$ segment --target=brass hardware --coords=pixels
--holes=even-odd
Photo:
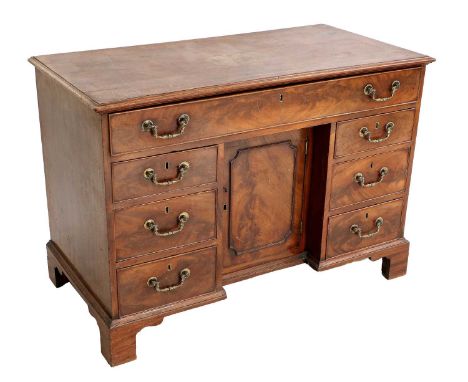
[[[164,237],[173,235],[182,231],[190,216],[187,212],[183,212],[181,213],[180,213],[177,219],[178,221],[178,225],[176,229],[167,231],[159,231],[159,227],[153,219],[149,219],[145,221],[144,226],[145,229],[152,231],[155,236]]]
[[[376,186],[378,184],[382,182],[385,176],[389,173],[389,169],[386,167],[382,167],[379,171],[379,177],[377,181],[370,183],[365,184],[365,178],[363,174],[359,172],[354,175],[354,181],[359,184],[359,186],[367,188]]]
[[[379,143],[384,141],[388,139],[390,136],[395,126],[394,122],[389,121],[385,126],[385,129],[386,135],[380,138],[371,138],[371,134],[368,128],[366,127],[362,127],[359,132],[359,135],[365,139],[369,142],[374,143]],[[380,124],[378,121],[376,124],[376,128],[380,128]]]
[[[369,232],[365,233],[362,233],[362,228],[361,228],[356,224],[351,225],[350,230],[352,233],[358,235],[360,239],[364,238],[368,238],[372,237],[376,235],[380,232],[380,230],[383,225],[384,221],[382,217],[378,217],[375,221],[376,230],[374,231]]]
[[[178,182],[182,180],[184,176],[188,171],[190,167],[190,165],[188,162],[184,161],[185,162],[181,162],[178,166],[178,173],[176,177],[172,179],[165,180],[159,181],[155,172],[154,169],[150,168],[145,169],[143,174],[145,179],[146,179],[150,181],[156,185],[165,186],[171,185]]]
[[[177,119],[178,128],[176,132],[172,133],[168,133],[159,135],[157,130],[158,128],[157,124],[151,120],[146,120],[142,122],[141,127],[142,131],[146,132],[150,132],[155,138],[160,139],[171,139],[180,136],[184,133],[185,129],[188,125],[190,118],[188,114],[181,114]]]
[[[180,271],[179,275],[180,279],[178,284],[173,285],[166,287],[161,288],[160,286],[160,282],[157,277],[150,277],[147,281],[147,285],[152,288],[157,292],[169,292],[174,290],[182,286],[186,280],[190,277],[191,273],[190,269],[189,268],[185,268]]]
[[[367,84],[364,88],[364,94],[368,96],[373,100],[379,102],[383,102],[391,99],[399,88],[400,88],[400,81],[396,80],[394,80],[391,85],[391,95],[387,97],[381,97],[383,98],[376,97],[376,90],[372,84]]]

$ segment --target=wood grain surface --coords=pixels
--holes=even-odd
[[[182,300],[214,291],[215,287],[216,267],[216,248],[209,248],[203,250],[171,257],[162,260],[146,263],[142,265],[121,269],[118,272],[119,309],[122,316],[155,307],[159,307],[169,303]],[[163,288],[180,284],[180,271],[186,268],[190,269],[190,275],[181,287],[167,292],[158,292],[147,285],[147,280],[151,277],[155,277],[161,282],[160,287]]]
[[[32,58],[31,62],[42,70],[49,72],[91,103],[96,110],[108,112],[117,108],[133,108],[172,101],[269,86],[328,78],[359,73],[425,64],[434,61],[430,57],[326,25],[314,25],[293,28],[185,41],[90,51],[39,56]]]
[[[229,179],[228,231],[224,264],[224,273],[281,257],[294,256],[302,251],[300,247],[303,193],[305,162],[305,142],[307,130],[296,131],[239,142],[226,147],[225,158]]]
[[[352,154],[376,149],[400,143],[411,141],[413,129],[415,110],[407,110],[390,113],[383,113],[367,117],[355,119],[338,123],[336,134],[335,157],[339,157]],[[394,127],[389,137],[384,141],[375,143],[369,141],[364,137],[360,135],[361,128],[365,127],[369,130],[371,139],[378,139],[386,136],[385,127],[388,122],[394,122]]]
[[[326,81],[222,97],[113,114],[109,116],[111,140],[111,148],[113,155],[135,152],[157,147],[174,146],[189,142],[196,142],[204,139],[242,133],[263,128],[322,118],[330,116],[377,108],[416,101],[419,89],[420,69],[407,69],[363,76]],[[152,134],[141,129],[142,121],[153,120],[158,126],[158,134],[177,132],[177,118],[183,114],[189,114],[190,120],[183,135],[169,139],[155,139]],[[389,96],[391,84],[395,80],[401,81],[401,87],[392,98],[384,102],[376,102],[363,93],[366,84],[372,83],[381,96]]]
[[[332,176],[332,187],[330,204],[330,208],[337,208],[375,198],[385,195],[400,192],[405,190],[409,163],[409,150],[398,150],[372,156],[354,161],[341,163],[334,166]],[[355,181],[355,174],[360,173],[364,176],[365,184],[376,182],[380,180],[380,170],[384,167],[388,169],[388,173],[383,177],[381,182],[376,184],[372,187],[363,187]]]
[[[126,258],[188,245],[216,238],[216,198],[214,190],[165,200],[115,211],[115,239],[116,255],[118,260]],[[147,219],[153,219],[161,231],[175,230],[178,226],[178,215],[183,212],[188,212],[189,218],[182,231],[170,236],[162,237],[155,236],[152,231],[145,229],[144,224]],[[160,257],[164,257],[164,253],[160,253]]]
[[[113,366],[136,358],[136,333],[146,326],[158,325],[166,316],[226,298],[223,285],[307,261],[316,270],[327,269],[366,258],[382,260],[382,274],[389,279],[406,274],[409,245],[403,234],[425,67],[432,58],[325,25],[318,25],[256,33],[131,47],[33,57],[29,61],[35,65],[43,146],[51,238],[47,246],[49,278],[57,288],[69,282],[83,297],[100,328],[102,353]],[[177,132],[179,115],[188,114],[191,118],[182,135],[160,139],[142,128],[142,122],[151,118],[161,134]],[[177,166],[185,160],[191,167],[180,182],[165,186],[152,184],[142,173],[151,167],[162,182],[177,177]],[[148,279],[156,276],[162,289],[180,283],[180,271],[188,267],[192,273],[180,288],[160,292],[148,286]],[[376,187],[362,188],[353,180],[357,171],[364,174],[366,183],[375,182],[382,166],[390,171]],[[373,138],[382,138],[388,121],[396,124],[389,138],[373,144],[359,135],[361,127],[368,128]],[[349,228],[356,223],[364,234],[376,231],[375,221],[382,216],[384,223],[377,233],[362,238]],[[143,224],[151,218],[162,232],[175,231],[171,235],[159,236]],[[190,216],[183,228],[177,231],[179,214],[186,211]],[[371,83],[381,101],[376,101],[363,91]],[[391,83],[399,79],[401,87],[391,95]]]
[[[43,150],[49,218],[50,238],[60,249],[77,270],[107,311],[111,313],[111,284],[110,280],[106,215],[104,173],[101,120],[100,116],[87,107],[58,83],[38,70],[36,78]]]
[[[402,199],[386,203],[335,216],[330,218],[328,229],[327,252],[327,259],[338,255],[389,241],[394,240],[402,236],[402,217],[403,201]],[[375,221],[378,217],[382,217],[384,221],[379,233],[374,236],[367,238],[360,238],[355,234],[350,231],[351,225],[356,224],[366,233],[375,231]]]
[[[175,152],[134,160],[116,163],[112,165],[112,180],[113,198],[114,202],[145,196],[158,194],[162,194],[191,187],[216,182],[217,151],[217,146],[212,146],[205,148]],[[159,185],[145,178],[144,174],[145,170],[149,168],[153,169],[157,180],[160,182],[177,178],[179,171],[178,166],[183,162],[189,163],[189,168],[180,181],[169,185]]]

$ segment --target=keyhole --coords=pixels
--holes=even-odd
[[[172,266],[170,263],[167,267],[168,271],[171,271],[172,270]]]
[[[373,162],[371,162],[370,167],[371,168],[373,168]]]
[[[228,205],[224,204],[223,209],[226,210],[227,210],[227,206]]]
[[[168,169],[169,167],[169,162],[165,162],[165,168]]]
[[[366,220],[367,219],[368,219],[369,214],[367,212],[365,215]]]
[[[165,208],[165,213],[168,214],[169,212],[169,208],[167,205]]]
[[[281,93],[279,98],[280,102],[283,102],[283,93],[282,95]]]

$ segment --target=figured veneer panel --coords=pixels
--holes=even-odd
[[[279,106],[279,99],[274,91],[265,91],[210,99],[120,113],[111,114],[109,118],[111,129],[112,154],[115,155],[164,146],[170,146],[188,142],[192,142],[202,139],[224,136],[228,134],[230,129],[252,130],[259,126],[273,126],[281,123],[280,116],[276,111]],[[156,139],[148,132],[141,131],[141,125],[144,120],[151,120],[158,125],[158,134],[166,134],[176,132],[178,128],[177,119],[182,114],[190,115],[190,119],[182,135],[171,139]]]
[[[115,225],[114,229],[116,253],[117,259],[121,259],[188,245],[205,241],[216,238],[216,200],[215,191],[209,191],[165,200],[115,211]],[[160,231],[175,230],[178,226],[178,215],[183,212],[187,212],[190,216],[182,231],[172,235],[163,237],[155,236],[153,232],[144,227],[145,220],[152,219],[156,223]],[[165,257],[163,252],[160,257]]]
[[[118,270],[117,274],[119,302],[119,309],[122,316],[155,307],[160,307],[173,302],[204,294],[215,290],[216,264],[216,248],[208,248],[201,250],[170,257],[160,260]],[[149,278],[156,277],[160,284],[161,289],[180,284],[181,280],[180,272],[187,268],[190,272],[190,276],[184,280],[183,285],[167,292],[158,292],[147,284]]]
[[[224,258],[225,268],[261,262],[275,255],[288,256],[290,249],[299,246],[304,167],[306,130],[300,130],[236,143],[226,148],[226,158],[230,179],[230,190],[228,242],[228,252]]]
[[[135,152],[155,148],[197,141],[203,139],[214,138],[284,124],[316,119],[341,114],[416,101],[418,96],[420,69],[409,69],[355,77],[318,82],[288,87],[215,98],[178,104],[111,114],[109,118],[111,139],[111,150],[113,155]],[[177,120],[183,114],[190,115],[190,120],[182,135],[171,139],[157,139],[149,132],[141,130],[142,123],[147,120],[152,120],[158,127],[158,134],[167,134],[179,131]],[[383,102],[375,102],[362,91],[369,82],[383,95],[388,95],[390,86],[394,80],[399,80],[401,84],[400,88],[390,100]]]
[[[292,223],[294,196],[294,183],[296,147],[287,141],[269,145],[239,150],[235,158],[231,159],[231,183],[235,190],[231,195],[230,247],[238,256],[246,252],[252,252],[285,241],[292,232]]]
[[[393,201],[331,217],[329,220],[326,257],[328,258],[374,245],[379,244],[402,237],[402,221],[403,199]],[[365,238],[361,238],[350,230],[351,225],[357,224],[362,230],[363,234],[376,231],[376,227],[375,220],[380,217],[383,218],[383,224],[378,233],[371,237]]]
[[[166,193],[172,191],[209,183],[216,181],[217,152],[217,146],[214,146],[198,149],[181,151],[134,160],[123,162],[114,163],[112,166],[112,176],[113,194],[114,202],[145,196]],[[156,176],[157,181],[161,182],[167,180],[176,179],[179,175],[179,170],[178,166],[184,162],[188,163],[189,167],[181,180],[175,183],[168,185],[159,185],[145,178],[144,174],[145,170],[149,168],[153,169]]]
[[[405,149],[372,156],[357,160],[334,165],[332,176],[332,189],[330,203],[332,209],[350,205],[382,196],[404,191],[406,187],[406,181],[408,173],[409,159],[409,150]],[[355,179],[355,175],[361,173],[364,178],[364,185],[375,183],[375,186],[361,186]],[[389,171],[382,177],[380,172],[384,167]]]
[[[399,143],[407,142],[411,141],[415,114],[415,109],[395,112],[376,115],[338,123],[336,135],[335,153],[335,157],[339,157],[359,152],[362,152]],[[370,142],[360,134],[360,130],[365,127],[369,130],[371,139],[386,138],[385,126],[390,122],[394,122],[394,127],[388,138],[381,142]]]

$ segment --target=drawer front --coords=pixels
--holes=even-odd
[[[341,163],[334,166],[332,180],[332,189],[330,203],[330,208],[333,209],[357,203],[378,197],[398,192],[405,190],[409,160],[409,150],[405,149],[381,154],[349,162]]]
[[[171,191],[204,184],[216,181],[217,155],[217,147],[214,146],[205,148],[183,151],[123,162],[113,164],[112,169],[113,199],[115,202],[149,195],[160,194]]]
[[[335,157],[339,157],[359,152],[375,149],[384,146],[411,141],[414,122],[415,110],[408,110],[384,114],[338,123],[336,132]]]
[[[417,100],[420,74],[420,69],[401,70],[286,87],[190,102],[112,114],[109,117],[112,155],[115,155],[229,135],[272,126],[316,119],[336,115],[403,103]],[[379,102],[363,92],[366,85],[372,85],[378,97],[390,97],[392,83],[398,79],[400,86],[388,100]]]
[[[116,211],[115,216],[114,235],[117,260],[160,251],[176,247],[180,247],[216,238],[216,219],[215,215],[216,205],[215,191],[209,191],[165,200]]]
[[[119,308],[121,316],[161,306],[214,291],[215,287],[216,265],[216,252],[215,247],[201,250],[127,268],[119,269],[117,273]]]
[[[403,200],[397,200],[390,202],[384,203],[374,206],[331,217],[329,221],[327,245],[327,258],[329,258],[375,245],[396,239],[402,236],[402,220]],[[379,224],[379,218],[383,220]]]
[[[178,104],[120,113],[110,115],[111,143],[111,149],[113,155],[166,146],[177,145],[181,143],[193,142],[209,138],[225,136],[236,126],[242,130],[252,130],[260,127],[271,126],[280,124],[280,116],[276,109],[279,103],[278,96],[274,90],[257,92]],[[142,123],[147,120],[151,120],[158,126],[157,135],[176,133],[181,134],[181,126],[178,120],[181,115],[188,115],[189,119],[182,134],[172,138],[160,139],[155,137],[153,131],[142,131]]]

